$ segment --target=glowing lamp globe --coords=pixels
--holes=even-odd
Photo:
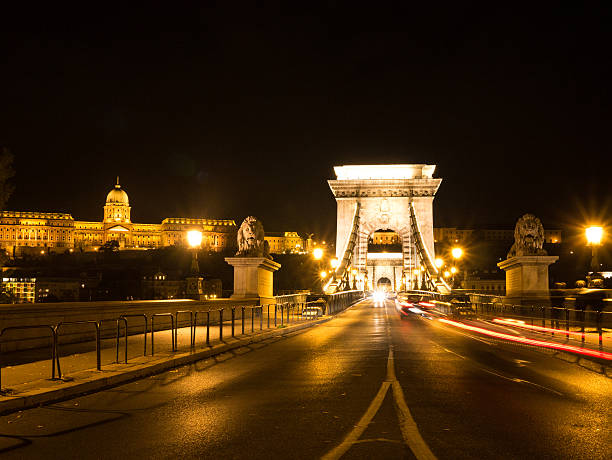
[[[601,242],[603,235],[603,228],[598,226],[594,226],[586,228],[586,236],[588,244],[593,245],[597,245],[601,244]]]
[[[327,272],[325,271],[321,271],[320,274],[321,279],[323,279],[327,277]]]
[[[315,260],[320,260],[323,256],[323,249],[321,248],[315,248],[313,251],[313,256]]]
[[[461,248],[457,247],[456,247],[452,249],[451,253],[453,258],[456,259],[460,259],[463,255],[463,251]]]
[[[436,259],[435,260],[435,264],[437,268],[441,268],[442,267],[444,263],[442,259],[438,258]]]
[[[202,239],[202,232],[197,230],[192,230],[187,232],[187,238],[188,244],[192,247],[197,247],[201,245]]]
[[[330,262],[331,267],[334,269],[336,269],[339,265],[339,260],[337,258],[333,258]]]

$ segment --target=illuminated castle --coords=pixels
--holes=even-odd
[[[202,248],[217,251],[234,245],[236,230],[235,220],[182,218],[166,218],[159,224],[131,223],[131,209],[127,193],[122,188],[117,177],[117,183],[107,196],[104,208],[104,217],[102,222],[77,221],[69,214],[63,213],[0,211],[0,247],[13,255],[25,252],[61,252],[79,250],[96,250],[103,245],[115,240],[121,249],[147,249],[173,245],[187,246],[186,232],[190,230],[202,230]]]

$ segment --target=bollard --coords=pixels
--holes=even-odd
[[[566,307],[565,311],[566,329],[566,339],[569,340],[569,311]]]
[[[278,305],[275,304],[274,309],[274,326],[277,327],[277,317]]]
[[[263,306],[260,306],[260,331],[263,330]]]
[[[223,341],[223,313],[224,309],[223,308],[219,310],[219,333],[220,341]]]
[[[235,329],[234,331],[235,323],[235,307],[232,307],[231,310],[231,337],[235,337]]]
[[[253,312],[254,314],[254,308],[256,307],[252,307],[250,310],[251,314],[251,333],[255,332],[254,331],[254,317]]]
[[[241,318],[241,334],[244,335],[245,331],[245,308],[243,305],[241,312],[242,317]]]

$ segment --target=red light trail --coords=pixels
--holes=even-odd
[[[524,344],[541,347],[548,348],[595,357],[608,360],[612,360],[612,353],[600,351],[552,342],[524,338],[501,333],[478,327],[473,326],[441,318],[438,320],[452,326],[476,332],[493,337]]]

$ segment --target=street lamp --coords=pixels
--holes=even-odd
[[[327,276],[327,272],[323,270],[323,271],[319,272],[321,273],[319,274],[321,279],[324,280]]]
[[[459,247],[455,247],[451,250],[451,254],[453,258],[453,259],[458,260],[462,258],[463,254],[463,250]]]
[[[455,247],[451,249],[451,254],[456,264],[459,264],[459,260],[463,257],[464,253],[463,249],[459,247]],[[455,276],[454,276],[458,271],[458,269],[452,266],[451,271],[453,275],[451,283],[453,288],[454,286],[455,288]],[[459,277],[459,287],[461,287],[461,280]]]
[[[591,270],[595,275],[599,270],[599,266],[597,254],[598,246],[601,246],[601,241],[603,237],[603,228],[599,226],[592,226],[585,229],[587,242],[591,246],[592,250],[591,265]]]
[[[203,292],[202,285],[202,279],[199,275],[199,268],[197,254],[197,250],[200,246],[202,242],[202,232],[198,230],[191,230],[187,232],[187,241],[192,250],[192,258],[190,274],[186,279],[187,284],[186,287],[186,293],[188,297],[197,300],[201,300]]]
[[[202,232],[198,230],[191,230],[187,232],[187,240],[189,245],[192,249],[192,253],[191,274],[199,274],[199,268],[197,256],[197,250],[200,246],[202,241]]]
[[[322,248],[321,248],[318,247],[313,250],[313,256],[316,261],[317,259],[317,261],[322,259],[324,253]]]

